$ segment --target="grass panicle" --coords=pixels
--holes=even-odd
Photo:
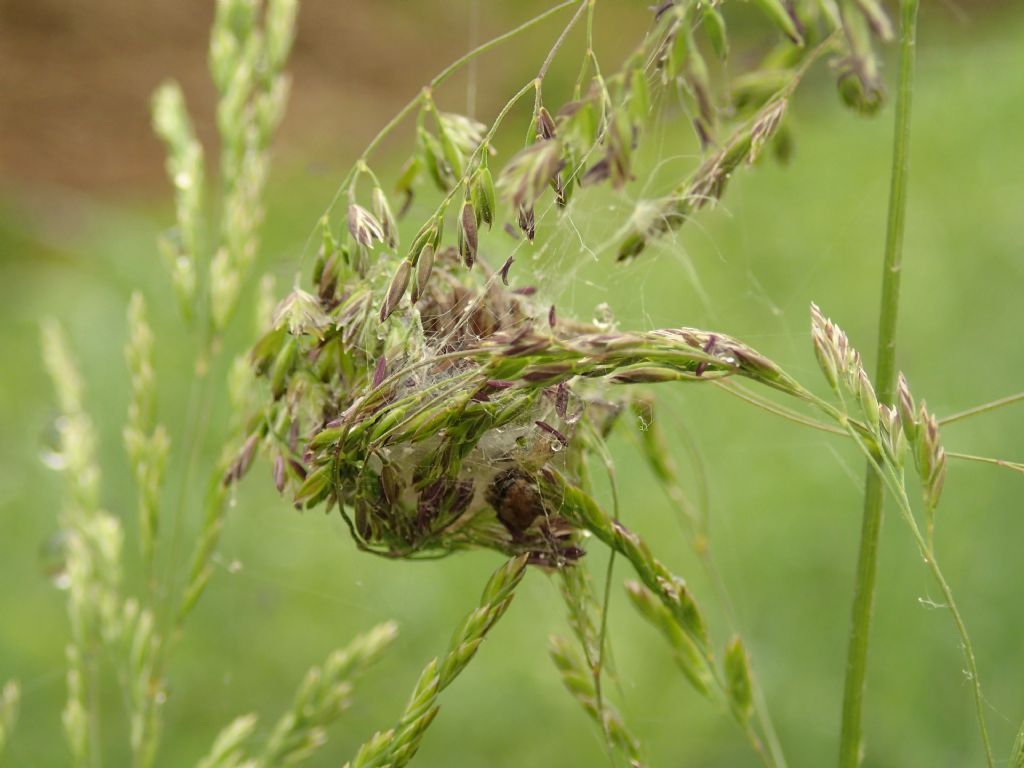
[[[99,722],[104,672],[99,658],[110,657],[126,705],[132,766],[148,768],[156,759],[167,696],[166,673],[184,623],[212,576],[215,551],[223,528],[229,483],[245,471],[255,452],[255,441],[240,446],[245,465],[232,464],[240,445],[231,441],[209,483],[205,501],[205,518],[196,539],[187,579],[180,594],[155,568],[161,532],[160,496],[170,445],[169,431],[156,420],[154,341],[143,297],[136,292],[129,303],[126,354],[131,392],[123,437],[139,495],[139,541],[147,589],[135,597],[122,591],[122,530],[119,518],[101,509],[95,431],[83,404],[83,386],[62,331],[54,322],[43,327],[43,355],[60,403],[56,448],[44,458],[66,478],[67,500],[59,518],[64,561],[54,580],[67,591],[72,638],[67,647],[67,701],[62,719],[74,766],[101,766],[104,738]],[[213,258],[203,260],[209,241],[204,225],[204,159],[179,86],[171,81],[158,88],[152,103],[154,128],[168,149],[167,169],[176,194],[176,225],[158,243],[171,269],[171,282],[186,319],[198,316],[205,322],[195,368],[203,384],[256,252],[270,141],[283,113],[289,83],[283,70],[292,42],[298,4],[293,0],[219,0],[211,35],[210,66],[219,95],[217,122],[221,141],[222,219]],[[310,674],[293,713],[281,721],[261,764],[283,764],[314,748],[320,742],[321,726],[336,716],[346,698],[347,684],[342,681],[387,644],[394,629],[384,625]],[[179,444],[188,452],[188,471],[167,557],[170,574],[177,570],[177,529],[190,492],[191,473],[206,431],[197,410]],[[243,719],[227,730],[204,761],[207,765],[241,765],[240,745],[251,726]],[[253,377],[248,365],[233,367],[230,390],[235,428],[253,400]],[[2,735],[12,722],[16,696],[11,690]],[[306,331],[314,320],[301,316],[301,305],[290,317]],[[269,316],[266,297],[261,302],[261,333]],[[177,601],[177,610],[165,611],[165,604]]]
[[[611,745],[623,755],[631,768],[639,768],[645,763],[639,741],[629,730],[620,714],[609,705],[603,702],[595,686],[595,681],[586,661],[580,655],[565,639],[553,635],[549,643],[549,653],[561,677],[563,684],[606,735]]]
[[[96,457],[96,438],[92,422],[83,405],[83,386],[64,334],[54,322],[43,327],[43,356],[60,403],[60,415],[57,422],[58,447],[48,463],[62,471],[67,489],[67,498],[59,517],[63,550],[62,571],[56,575],[57,584],[67,590],[71,637],[66,649],[67,669],[67,700],[63,716],[65,733],[76,765],[98,765],[101,745],[98,699],[100,692],[99,654],[105,642],[113,641],[119,635],[122,530],[118,519],[99,507],[100,472]]]

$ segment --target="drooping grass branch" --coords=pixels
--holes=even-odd
[[[943,490],[946,476],[947,456],[940,434],[938,421],[923,402],[916,404],[905,379],[901,373],[891,404],[880,403],[859,355],[841,330],[812,306],[812,336],[819,365],[842,404],[835,414],[836,422],[843,427],[867,459],[870,468],[884,489],[889,490],[912,534],[922,558],[941,590],[952,616],[961,644],[976,706],[977,722],[986,759],[990,768],[994,765],[987,728],[981,684],[971,640],[953,597],[952,591],[939,566],[934,548],[935,513]],[[909,452],[920,480],[926,520],[926,529],[923,533],[908,499],[903,471],[904,459]],[[856,404],[863,419],[857,424],[848,415],[849,404]],[[849,759],[859,761],[861,755],[857,751]]]
[[[631,596],[649,618],[664,613],[664,619],[656,622],[673,627],[671,631],[683,650],[677,655],[689,679],[702,694],[709,695],[716,690],[757,753],[766,766],[784,765],[765,746],[750,721],[753,710],[749,665],[746,655],[742,652],[742,672],[738,670],[739,657],[729,661],[729,652],[726,656],[726,670],[720,671],[714,657],[706,621],[693,595],[683,579],[672,573],[655,557],[639,536],[606,514],[590,496],[571,484],[555,470],[547,469],[540,480],[543,494],[557,504],[552,511],[593,534],[613,551],[623,556],[633,567],[646,589],[631,589]],[[661,603],[658,607],[646,604],[647,594]],[[745,682],[739,687],[731,681],[740,675]]]
[[[407,764],[415,755],[426,732],[439,710],[438,700],[440,693],[454,681],[470,662],[488,633],[509,607],[516,588],[525,574],[527,557],[519,556],[508,561],[496,570],[483,590],[478,607],[468,615],[453,636],[447,654],[442,658],[431,661],[423,671],[404,712],[395,726],[387,731],[377,733],[360,748],[351,762],[346,765],[350,768],[399,768]]]

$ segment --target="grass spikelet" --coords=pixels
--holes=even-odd
[[[202,184],[204,176],[203,149],[197,138],[185,105],[184,96],[178,84],[172,81],[161,85],[152,97],[152,117],[154,129],[165,145],[167,152],[166,166],[169,178],[175,190],[177,228],[161,237],[160,248],[171,274],[174,289],[184,316],[188,319],[192,316],[197,287],[197,261],[200,249],[200,236],[202,224]]]
[[[210,42],[210,68],[218,93],[217,124],[221,145],[220,167],[223,192],[218,244],[214,250],[207,274],[211,334],[221,334],[234,312],[243,283],[247,278],[259,244],[259,230],[264,214],[262,197],[268,171],[270,143],[283,116],[289,89],[289,80],[283,68],[293,42],[297,0],[269,0],[261,17],[255,4],[240,0],[218,0]]]
[[[155,378],[152,361],[153,334],[147,321],[145,303],[140,293],[134,293],[128,309],[129,339],[125,348],[125,355],[130,375],[132,398],[129,404],[127,421],[123,430],[123,438],[138,490],[139,500],[139,528],[140,546],[146,572],[152,576],[154,551],[159,527],[159,505],[163,476],[170,444],[170,438],[164,426],[156,423],[155,408]]]
[[[68,498],[59,517],[60,528],[66,537],[64,571],[57,579],[68,588],[68,609],[71,626],[71,641],[67,647],[68,672],[67,677],[68,698],[64,713],[65,732],[74,758],[79,762],[98,759],[99,741],[98,711],[92,703],[99,690],[98,652],[105,639],[116,637],[119,627],[122,531],[118,520],[99,508],[99,469],[96,459],[96,440],[91,420],[83,408],[80,378],[61,329],[53,322],[43,326],[43,356],[61,407],[61,415],[57,423],[59,447],[51,463],[62,470],[66,481]]]
[[[651,591],[637,581],[627,581],[625,585],[628,597],[638,612],[666,638],[672,651],[674,661],[697,692],[706,697],[710,696],[715,683],[712,669],[696,643],[681,628],[673,615]]]
[[[709,653],[708,639],[705,621],[684,581],[670,572],[662,563],[655,558],[640,537],[606,514],[595,501],[580,489],[567,483],[564,478],[553,470],[547,470],[541,483],[552,499],[560,499],[559,513],[590,531],[602,541],[628,560],[643,583],[658,597],[680,627],[690,638],[706,657]]]
[[[353,679],[360,674],[390,646],[397,634],[397,627],[389,621],[356,638],[347,646],[331,654],[322,666],[310,669],[297,692],[291,709],[278,720],[254,766],[261,768],[295,765],[305,761],[326,741],[325,729],[339,717],[349,705]]]
[[[197,764],[197,768],[238,768],[246,763],[244,747],[246,742],[254,731],[258,717],[254,714],[246,714],[235,719],[218,734],[210,750]]]
[[[606,735],[611,744],[626,757],[630,766],[637,768],[643,765],[640,741],[629,730],[620,714],[613,708],[601,702],[595,687],[593,678],[584,661],[575,650],[563,638],[552,636],[549,642],[549,653],[560,674],[564,686],[582,706],[585,711],[598,725]]]
[[[151,610],[143,608],[133,599],[125,600],[121,621],[121,651],[124,661],[124,679],[127,687],[129,716],[129,740],[133,757],[133,765],[139,768],[145,768],[153,764],[159,740],[162,722],[161,711],[167,696],[166,688],[159,669],[162,641],[156,630],[155,620]]]
[[[726,646],[724,656],[724,666],[730,705],[739,721],[745,722],[749,719],[753,709],[751,676],[748,657],[739,636],[733,636]]]

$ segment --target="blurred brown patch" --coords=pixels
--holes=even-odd
[[[114,196],[163,183],[162,149],[150,133],[148,103],[151,92],[162,79],[173,76],[181,82],[204,143],[210,147],[214,138],[212,117],[215,95],[206,70],[206,43],[214,3],[173,0],[5,0],[0,6],[0,176],[5,187],[60,185]],[[357,2],[350,0],[304,0],[300,13],[298,35],[291,68],[294,80],[293,100],[281,134],[281,150],[309,153],[310,144],[335,153],[363,144],[433,74],[465,50],[471,40],[467,12],[471,2]],[[545,7],[544,2],[506,2],[480,22],[479,34],[495,34]]]
[[[181,82],[205,146],[213,146],[212,110],[215,96],[206,71],[207,32],[213,15],[213,0],[5,0],[0,5],[0,182],[6,188],[64,186],[117,197],[163,184],[163,152],[149,131],[149,95],[162,79],[173,76]],[[294,79],[293,97],[278,145],[286,156],[328,158],[327,165],[349,159],[430,77],[472,45],[509,29],[552,5],[549,0],[303,0],[291,69]],[[528,79],[564,20],[559,16],[483,60],[477,83],[477,105],[483,114],[513,87]],[[613,54],[642,29],[647,17],[632,0],[609,0],[598,11],[602,55]],[[1000,0],[942,0],[948,16],[971,16]],[[458,77],[447,92],[453,108],[463,108],[457,96]]]

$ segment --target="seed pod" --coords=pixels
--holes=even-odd
[[[533,206],[528,208],[520,207],[517,220],[519,227],[524,233],[529,241],[532,243],[535,237],[535,216]]]
[[[713,50],[722,61],[728,57],[728,42],[725,21],[720,12],[713,6],[705,4],[703,16],[704,27]]]
[[[388,318],[398,306],[408,286],[412,264],[407,260],[402,260],[397,268],[389,286],[385,299],[380,311],[380,320],[382,322]]]
[[[752,709],[752,689],[748,657],[738,636],[734,636],[726,646],[724,660],[728,694],[731,705],[741,721],[746,721],[750,716]]]
[[[671,43],[671,47],[667,55],[666,64],[666,74],[669,79],[674,79],[686,69],[692,51],[695,47],[690,30],[684,19],[679,25]]]
[[[371,382],[371,386],[376,389],[380,386],[387,376],[388,362],[386,355],[381,355],[379,358],[375,367]]]
[[[915,444],[915,456],[919,475],[924,481],[931,475],[933,468],[933,453],[934,441],[929,439],[931,434],[937,435],[937,424],[933,424],[925,402],[922,401],[919,408],[918,419],[920,426],[920,431]]]
[[[463,175],[464,161],[462,153],[454,142],[450,133],[445,124],[444,120],[439,119],[439,134],[443,155],[452,176],[454,180],[461,179]]]
[[[839,392],[838,385],[838,379],[837,364],[830,347],[819,328],[814,328],[812,332],[812,340],[816,357],[820,368],[831,388],[837,393]]]
[[[879,419],[878,404],[874,389],[871,384],[866,373],[863,368],[859,368],[858,383],[858,397],[862,411],[867,421],[873,432],[877,433],[879,426]]]
[[[313,266],[312,277],[313,283],[319,285],[324,272],[325,262],[325,258],[322,250],[317,256]]]
[[[537,138],[543,140],[554,138],[556,134],[556,127],[554,121],[546,108],[541,106],[537,114],[536,120],[537,132]]]
[[[897,389],[897,405],[903,430],[907,437],[908,441],[913,442],[917,439],[918,424],[915,418],[913,398],[909,390],[908,384],[902,372],[898,374]]]
[[[423,297],[433,266],[435,253],[433,245],[427,244],[420,252],[416,265],[417,269],[416,274],[416,279],[413,287],[412,298],[413,303],[417,302],[422,295]]]
[[[273,481],[276,489],[280,494],[284,490],[286,479],[285,461],[282,455],[278,454],[274,459],[273,468]]]
[[[387,463],[382,466],[380,478],[381,491],[385,499],[390,506],[397,504],[401,496],[403,484],[400,475],[392,463]]]
[[[805,43],[793,17],[782,0],[753,0],[761,9],[794,44],[801,46]]]
[[[872,31],[884,42],[891,42],[894,36],[892,24],[886,13],[877,0],[856,0],[858,5]]]
[[[367,248],[372,247],[374,240],[384,242],[385,238],[383,228],[376,218],[366,209],[355,203],[349,204],[347,220],[349,232],[357,243]]]
[[[490,172],[487,166],[483,166],[477,172],[475,176],[476,181],[473,185],[473,202],[481,222],[486,223],[489,229],[493,225],[495,205],[495,196],[494,183]]]
[[[514,262],[514,256],[510,255],[499,270],[499,274],[503,284],[507,287],[509,285],[508,276],[509,271]]]
[[[635,124],[641,124],[645,121],[650,110],[650,97],[645,72],[640,66],[632,70],[630,78],[629,101],[630,116]]]
[[[344,434],[346,430],[343,426],[330,426],[323,429],[311,438],[308,444],[308,448],[315,451],[336,443]]]
[[[320,276],[316,281],[318,288],[318,295],[322,302],[332,299],[337,286],[337,282],[339,263],[339,256],[337,252],[331,254],[324,264]]]
[[[421,128],[418,134],[423,163],[432,179],[441,191],[448,192],[453,182],[453,176],[444,157],[444,151],[441,145],[433,135]]]
[[[289,336],[284,345],[278,353],[274,361],[271,373],[271,387],[274,398],[278,399],[284,394],[287,382],[287,376],[296,358],[298,347],[295,337]]]
[[[460,249],[466,268],[472,268],[475,261],[478,244],[478,238],[476,213],[471,202],[466,200],[461,211]]]
[[[416,235],[413,240],[406,258],[415,264],[423,249],[428,245],[432,246],[439,239],[435,222],[432,220],[424,224]]]
[[[294,503],[301,504],[314,499],[327,489],[329,484],[331,465],[325,465],[307,476],[305,480],[296,493],[293,499]]]
[[[374,213],[381,224],[385,242],[392,248],[397,248],[398,244],[398,229],[395,219],[383,190],[379,187],[375,187],[372,196],[372,201]]]
[[[383,413],[383,414],[375,423],[369,437],[369,442],[374,443],[380,440],[404,418],[409,409],[408,407],[393,407]]]

